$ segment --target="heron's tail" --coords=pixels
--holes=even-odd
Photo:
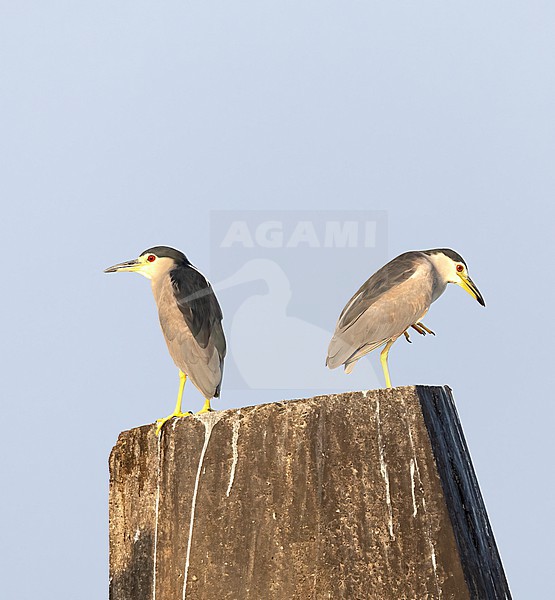
[[[356,360],[349,361],[344,364],[344,367],[345,373],[350,374],[354,368],[356,364],[358,359],[354,359]]]
[[[344,364],[356,350],[348,340],[346,340],[344,336],[336,332],[332,338],[329,345],[326,361],[326,366],[331,369],[334,369]]]

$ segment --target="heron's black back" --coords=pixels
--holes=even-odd
[[[210,345],[216,348],[220,358],[221,367],[223,371],[223,363],[226,352],[226,341],[222,325],[223,313],[211,285],[204,276],[192,265],[188,261],[169,272],[177,305],[183,316],[193,336],[200,347],[205,349]],[[220,386],[219,384],[215,394],[215,397],[219,396]]]

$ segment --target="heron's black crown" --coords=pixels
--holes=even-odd
[[[159,258],[165,257],[173,259],[177,264],[183,264],[185,265],[190,264],[186,256],[180,251],[170,247],[166,246],[156,246],[148,249],[142,252],[141,256],[148,253],[156,255]]]
[[[447,256],[455,262],[459,262],[467,266],[464,260],[461,255],[451,249],[445,248],[440,248],[436,249],[427,250],[423,251],[424,254],[431,255],[441,253]]]

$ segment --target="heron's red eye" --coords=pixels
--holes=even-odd
[[[156,260],[156,256],[152,254],[148,256],[147,259],[148,262],[154,262]]]
[[[464,270],[464,266],[461,264],[457,264],[456,269],[456,271],[460,273]]]

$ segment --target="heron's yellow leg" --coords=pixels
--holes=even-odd
[[[175,409],[173,414],[181,416],[183,414],[181,410],[182,402],[182,398],[185,384],[187,380],[187,375],[180,370],[179,373],[180,382],[177,399]]]
[[[213,410],[211,407],[210,400],[209,398],[206,398],[205,401],[203,408],[198,412],[195,414],[202,414],[210,412],[214,411]]]
[[[164,418],[156,420],[157,427],[156,430],[156,434],[159,435],[162,427],[165,423],[175,417],[183,417],[191,413],[183,413],[181,409],[182,403],[182,398],[185,384],[187,379],[187,375],[181,371],[179,371],[180,382],[179,387],[177,399],[175,408],[173,413]]]
[[[381,363],[385,378],[386,386],[388,388],[392,388],[389,372],[387,360],[388,360],[388,353],[396,338],[394,339],[390,339],[385,346],[382,351],[380,357]]]

